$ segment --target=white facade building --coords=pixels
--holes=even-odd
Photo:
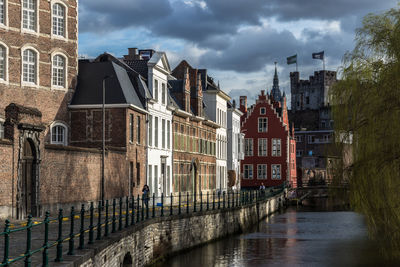
[[[233,190],[240,190],[240,161],[244,159],[244,135],[241,131],[240,123],[240,119],[243,114],[240,110],[236,108],[235,100],[232,104],[228,103],[228,126],[227,130],[228,138],[228,152],[227,156],[228,171],[233,171],[231,175],[235,175],[235,181],[232,187]]]
[[[206,70],[200,70],[202,73],[202,81],[204,90],[203,91],[203,100],[206,106],[205,111],[208,117],[213,121],[221,126],[216,131],[217,138],[216,147],[216,189],[221,191],[227,190],[228,186],[227,171],[227,156],[228,152],[227,147],[228,142],[227,127],[227,102],[230,101],[230,97],[224,92],[214,83],[213,79],[206,74]]]

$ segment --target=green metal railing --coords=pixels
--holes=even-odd
[[[179,215],[183,214],[182,208],[186,207],[186,214],[200,212],[204,212],[216,210],[229,210],[256,203],[264,200],[282,192],[283,186],[264,190],[250,191],[217,191],[195,194],[185,194],[177,193],[166,196],[162,193],[160,197],[145,195],[134,197],[126,197],[117,199],[107,200],[103,204],[100,200],[95,208],[93,201],[87,208],[83,204],[78,212],[73,206],[66,217],[62,208],[59,210],[57,218],[50,218],[50,213],[46,212],[42,222],[33,222],[32,215],[28,216],[26,223],[19,227],[11,225],[9,220],[5,221],[4,231],[0,233],[0,238],[4,239],[3,259],[0,266],[8,266],[23,260],[25,267],[30,267],[32,263],[32,256],[42,252],[41,261],[43,267],[49,266],[49,249],[55,249],[55,262],[62,262],[64,254],[64,243],[68,241],[68,249],[66,255],[75,255],[75,243],[78,242],[78,250],[84,249],[88,245],[94,244],[96,240],[100,240],[109,236],[110,228],[113,233],[152,218]],[[26,231],[25,252],[18,255],[10,255],[10,236]],[[39,235],[43,235],[45,241],[37,248],[32,249],[32,234],[35,230],[39,231]],[[55,241],[49,242],[50,235],[58,237]],[[21,240],[15,240],[18,244],[22,244]],[[68,222],[70,227],[64,228]],[[54,230],[49,229],[53,225]],[[85,234],[87,238],[87,244],[85,240]],[[40,227],[44,228],[41,232]]]

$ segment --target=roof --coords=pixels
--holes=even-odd
[[[85,105],[102,104],[102,90],[104,77],[109,76],[105,83],[106,94],[105,103],[108,104],[131,104],[143,109],[145,109],[145,105],[143,99],[139,98],[138,91],[145,91],[142,85],[143,82],[139,75],[129,74],[126,69],[112,61],[95,62],[81,61],[79,63],[79,71],[77,87],[71,102],[71,105]]]
[[[146,60],[141,60],[137,59],[135,60],[124,60],[125,63],[131,68],[147,79],[148,79],[148,64],[147,66],[148,61]]]

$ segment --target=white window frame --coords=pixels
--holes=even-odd
[[[161,101],[163,105],[166,105],[166,94],[167,96],[166,91],[166,85],[165,83],[161,83],[162,93],[161,92],[162,101]]]
[[[9,51],[8,46],[4,43],[0,41],[0,46],[4,48],[5,49],[4,62],[4,79],[2,78],[0,78],[0,83],[4,83],[8,84],[8,77],[9,77],[8,73],[9,55]]]
[[[4,119],[0,118],[0,139],[4,139],[5,132],[4,123],[5,122]]]
[[[253,138],[245,138],[244,144],[245,142],[245,156],[253,156],[254,154],[254,143]],[[250,142],[251,144],[251,150],[250,149],[246,149],[250,147]],[[250,152],[252,153],[247,153],[249,152],[252,151]],[[248,142],[249,144],[246,143]]]
[[[157,103],[159,100],[159,96],[158,92],[159,94],[158,89],[159,81],[156,79],[154,79],[153,92],[153,96]]]
[[[282,171],[281,164],[272,164],[271,167],[271,179],[274,180],[281,180],[282,178]],[[274,176],[274,169],[276,169],[276,167],[279,167],[279,177],[276,173]]]
[[[21,32],[24,32],[38,35],[39,33],[39,10],[40,0],[32,0],[36,2],[35,7],[35,20],[34,25],[35,23],[35,28],[34,30],[26,28],[25,29],[23,24],[24,16],[24,12],[25,8],[23,7],[24,3],[25,0],[21,0]]]
[[[8,0],[3,0],[3,10],[4,18],[3,22],[0,22],[0,28],[3,28],[8,29],[8,22],[9,24],[8,17]]]
[[[264,133],[268,132],[268,117],[259,117],[258,120],[258,132],[260,133]],[[264,120],[264,119],[266,120],[266,125],[265,130],[264,132],[263,126],[260,132],[260,120]],[[262,122],[261,122],[262,124],[264,123]]]
[[[151,115],[149,115],[148,120],[149,121],[148,124],[148,146],[152,147],[153,145],[153,116]]]
[[[308,144],[314,144],[316,141],[315,135],[309,135],[307,136]],[[312,138],[314,138],[314,141],[312,141]]]
[[[299,143],[303,142],[303,135],[295,135],[295,139],[297,143]]]
[[[63,53],[58,51],[51,53],[51,88],[57,90],[67,90],[68,86],[68,57]],[[54,85],[54,67],[55,69],[54,62],[54,58],[57,56],[59,56],[63,58],[64,62],[64,67],[63,71],[64,79],[64,85],[62,86],[58,85]]]
[[[244,164],[243,167],[243,179],[245,179],[249,180],[253,179],[254,175],[253,164]],[[247,178],[245,174],[246,172],[246,167],[248,167],[248,174],[249,174]],[[251,174],[250,176],[250,172],[251,170]]]
[[[266,180],[267,178],[267,164],[257,164],[257,179],[262,180]],[[260,170],[263,171],[264,177],[261,175],[260,174]],[[260,167],[265,167],[265,170],[261,170]]]
[[[268,154],[268,139],[266,138],[258,138],[258,156],[262,157],[266,157]],[[260,145],[263,144],[262,150],[260,152]],[[263,153],[260,153],[261,152]]]
[[[296,150],[296,157],[302,157],[303,153],[303,150]]]
[[[68,39],[68,7],[62,2],[58,0],[52,0],[51,5],[51,38],[64,39]],[[64,30],[63,28],[64,34],[62,35],[54,34],[54,16],[53,11],[54,13],[54,8],[56,4],[57,4],[61,5],[64,9]]]
[[[280,157],[282,154],[282,143],[281,139],[275,138],[273,138],[272,141],[272,151],[271,156],[278,157]]]
[[[62,145],[66,146],[68,143],[68,128],[66,124],[62,122],[55,122],[51,124],[50,129],[50,142],[51,144]],[[63,127],[64,129],[64,134],[63,139],[65,139],[61,142],[57,140],[55,141],[53,141],[53,132],[55,128],[56,127]]]
[[[21,49],[21,85],[24,86],[35,87],[39,87],[40,82],[39,77],[40,70],[39,67],[40,55],[39,51],[35,48],[31,46],[26,46]],[[24,81],[23,77],[24,73],[23,68],[24,70],[24,52],[28,50],[32,50],[36,53],[35,72],[36,70],[35,76],[36,74],[35,81],[36,82],[30,82]]]
[[[260,115],[266,115],[266,108],[265,107],[261,107],[260,110]]]

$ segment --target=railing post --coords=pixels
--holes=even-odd
[[[187,192],[187,201],[186,199],[187,205],[187,215],[189,212],[189,192]]]
[[[218,191],[218,209],[220,209],[220,199],[221,191]]]
[[[61,209],[59,210],[58,221],[58,231],[57,248],[56,257],[55,261],[58,262],[59,262],[63,261],[62,254],[62,247],[63,249],[62,240],[62,231],[63,213],[63,209]]]
[[[170,216],[174,215],[173,214],[173,194],[171,191],[170,196]]]
[[[74,221],[75,212],[74,210],[74,206],[71,207],[70,220],[70,226],[69,243],[69,249],[67,254],[70,255],[74,255]]]
[[[125,227],[126,229],[129,225],[129,199],[127,195],[125,200],[126,208],[126,214],[125,219],[126,219],[125,223]]]
[[[230,207],[230,193],[231,192],[227,191],[227,204],[228,210]]]
[[[165,216],[164,215],[164,194],[162,191],[161,196],[161,217]]]
[[[45,216],[44,222],[45,228],[44,242],[43,247],[42,262],[42,266],[44,267],[48,267],[48,247],[49,229],[49,211],[46,211]],[[6,222],[7,223],[8,219]],[[5,255],[6,257],[6,254]]]
[[[209,193],[207,190],[207,200],[206,209],[208,212],[209,208]]]
[[[149,202],[150,196],[149,198],[149,193],[147,193],[146,196],[145,200],[146,210],[146,219],[149,219]]]
[[[200,211],[204,210],[203,209],[202,195],[202,191],[200,191]]]
[[[213,202],[212,209],[215,210],[215,191],[213,191]]]
[[[123,208],[123,204],[122,197],[120,197],[119,200],[119,225],[118,230],[121,231],[122,229],[122,222],[123,216],[122,212]]]
[[[107,198],[105,208],[105,221],[104,232],[104,236],[107,237],[109,233],[109,201]]]
[[[226,193],[227,192],[223,191],[223,209],[225,209],[225,203],[226,197]]]
[[[140,211],[139,213],[140,205],[140,198],[138,193],[137,200],[137,210],[136,215],[137,213],[137,222],[139,222],[140,218]]]
[[[113,202],[113,209],[112,224],[112,233],[115,233],[116,231],[116,200],[114,197]]]
[[[132,193],[131,200],[131,208],[132,212],[131,217],[131,225],[134,225],[135,223],[135,199]]]
[[[93,244],[94,235],[93,228],[94,228],[93,221],[94,211],[93,202],[91,202],[90,205],[90,218],[89,235],[89,239],[88,244]]]
[[[98,216],[97,231],[97,235],[96,240],[101,240],[101,219],[102,205],[102,201],[99,201],[98,204]]]
[[[4,248],[4,255],[2,264],[5,266],[10,266],[8,265],[9,255],[9,242],[10,228],[9,230],[10,225],[10,221],[7,219],[5,222],[5,226],[4,233],[5,231]],[[46,253],[47,251],[47,245],[43,245],[45,246]]]
[[[153,193],[152,200],[152,218],[156,217],[155,216],[155,193]]]
[[[81,207],[80,218],[80,232],[79,241],[79,245],[78,249],[83,249],[84,247],[84,240],[85,230],[84,226],[85,216],[85,207],[83,203]]]
[[[30,267],[31,265],[31,237],[32,219],[32,215],[28,215],[27,228],[27,235],[26,250],[25,255],[26,253],[25,262],[25,267]]]
[[[193,205],[193,211],[196,212],[197,211],[196,206],[196,200],[197,202],[196,196],[196,192],[193,192],[193,203],[194,207]]]
[[[178,202],[179,202],[178,205],[178,213],[180,216],[181,212],[181,191],[179,191]]]

